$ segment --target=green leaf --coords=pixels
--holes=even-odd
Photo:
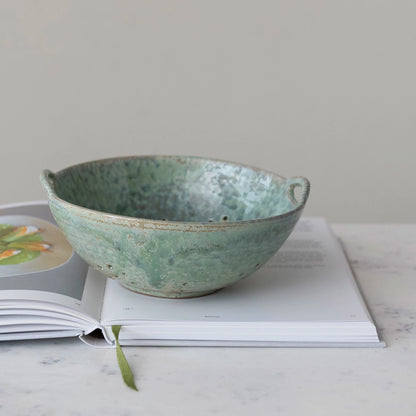
[[[42,236],[39,234],[33,234],[29,235],[23,236],[14,240],[10,243],[8,244],[12,244],[15,242],[29,242],[38,241],[42,241]]]
[[[4,236],[8,234],[12,231],[14,227],[12,225],[8,224],[0,224],[0,239]]]
[[[26,262],[32,260],[40,255],[40,252],[36,251],[24,250],[23,248],[20,253],[11,257],[1,260],[0,261],[0,266],[3,265],[14,265]]]
[[[121,327],[120,325],[112,325],[112,331],[115,337],[116,345],[116,350],[117,358],[122,377],[126,385],[133,390],[138,391],[134,381],[134,377],[130,367],[126,358],[123,352],[119,343],[119,335]]]
[[[8,248],[20,248],[19,245],[21,243],[27,243],[31,242],[42,241],[43,240],[41,235],[37,234],[30,234],[32,235],[23,236],[10,242],[6,243]],[[0,245],[5,243],[0,240]]]
[[[2,240],[8,242],[16,241],[17,240],[23,237],[25,237],[29,235],[35,234],[39,232],[39,229],[35,226],[28,226],[22,225],[24,226],[19,226],[14,228],[11,232],[7,234],[2,236]]]

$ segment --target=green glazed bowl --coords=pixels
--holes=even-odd
[[[169,156],[137,156],[92,161],[69,167],[56,173],[46,170],[42,174],[41,181],[48,195],[49,205],[57,223],[74,249],[89,265],[110,277],[120,280],[121,284],[134,291],[149,295],[170,298],[185,298],[205,295],[232,284],[253,273],[273,256],[291,233],[302,212],[309,194],[310,185],[307,179],[298,177],[288,179],[273,173],[234,163],[197,157]],[[301,189],[295,193],[296,186]]]

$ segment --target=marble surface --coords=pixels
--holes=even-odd
[[[88,347],[76,339],[47,340],[24,342],[5,342],[0,344],[0,415],[120,415],[124,416],[140,414],[145,415],[276,415],[390,415],[399,412],[401,416],[415,416],[416,409],[416,225],[386,225],[336,224],[332,226],[345,245],[360,286],[375,320],[387,345],[386,349],[220,348],[126,348],[125,352],[132,367],[140,392],[130,391],[121,381],[114,350],[109,349],[99,350]]]

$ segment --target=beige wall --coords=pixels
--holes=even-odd
[[[416,144],[416,1],[352,0],[222,1],[56,0],[1,0],[0,5],[0,130],[1,150],[0,173],[3,182],[0,203],[45,198],[37,177],[43,168],[55,170],[86,160],[129,154],[194,154],[238,161],[273,170],[286,176],[301,175],[309,177],[313,186],[306,214],[326,217],[332,221],[404,222],[416,220],[416,204],[414,186]]]

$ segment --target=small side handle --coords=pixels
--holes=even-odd
[[[293,177],[287,180],[287,195],[289,199],[293,204],[297,206],[301,206],[305,204],[309,196],[310,190],[310,184],[309,180],[304,177]],[[301,192],[299,200],[297,198],[295,194],[295,188],[301,187]]]
[[[54,183],[55,174],[51,171],[47,169],[45,169],[40,176],[40,180],[42,184],[48,195],[49,196],[55,195],[55,181]]]

